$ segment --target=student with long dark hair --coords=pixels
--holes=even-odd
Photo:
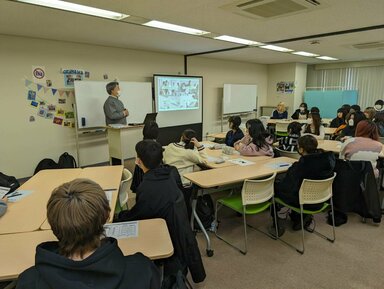
[[[345,123],[345,119],[346,111],[344,109],[340,108],[337,111],[337,116],[331,121],[330,126],[332,128],[337,128],[344,124]]]
[[[311,113],[310,113],[307,120],[307,124],[303,126],[302,131],[301,130],[302,135],[309,134],[313,135],[316,139],[324,139],[325,133],[324,127],[321,123],[320,113],[313,112]]]
[[[346,117],[346,122],[347,126],[341,131],[339,135],[336,139],[342,141],[349,137],[353,137],[355,134],[356,127],[360,121],[364,120],[365,119],[365,115],[361,112],[358,111],[354,112],[350,112]]]
[[[265,129],[263,123],[258,119],[251,119],[246,122],[246,132],[245,136],[234,144],[234,148],[239,151],[241,155],[252,156],[273,156],[274,154],[272,146],[273,140],[268,134]]]
[[[294,114],[292,114],[291,118],[298,120],[296,119],[304,120],[308,118],[309,110],[308,112],[308,107],[306,103],[301,103],[299,107],[300,108],[296,110]]]

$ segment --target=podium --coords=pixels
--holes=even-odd
[[[107,126],[107,134],[109,151],[109,155],[110,165],[124,165],[124,159],[128,158],[132,158],[136,156],[135,149],[136,143],[143,139],[142,132],[144,125],[136,125],[134,126],[123,125],[119,126]]]

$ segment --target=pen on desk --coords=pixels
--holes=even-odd
[[[291,165],[289,164],[283,164],[279,165],[279,167],[283,167]]]
[[[106,188],[108,189],[104,189],[104,191],[114,191],[119,189],[116,188]]]
[[[19,196],[23,195],[19,193],[15,194],[13,194],[9,196],[7,196],[8,199],[18,196]]]

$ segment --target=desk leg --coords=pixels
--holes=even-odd
[[[194,220],[195,218],[199,226],[205,237],[206,241],[206,253],[208,257],[212,257],[214,252],[211,248],[211,243],[210,238],[199,217],[197,214],[196,209],[197,199],[199,188],[196,186],[195,185],[192,194],[193,194],[192,205],[191,225],[192,229],[194,228]]]

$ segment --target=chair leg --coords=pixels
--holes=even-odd
[[[300,205],[300,210],[301,210],[300,214],[301,222],[302,238],[302,250],[297,250],[300,254],[304,254],[305,249],[304,244],[305,233],[304,229],[303,212],[303,205]]]
[[[245,245],[245,249],[243,254],[245,255],[247,252],[247,225],[246,218],[245,209],[243,206],[243,215],[244,235]]]

